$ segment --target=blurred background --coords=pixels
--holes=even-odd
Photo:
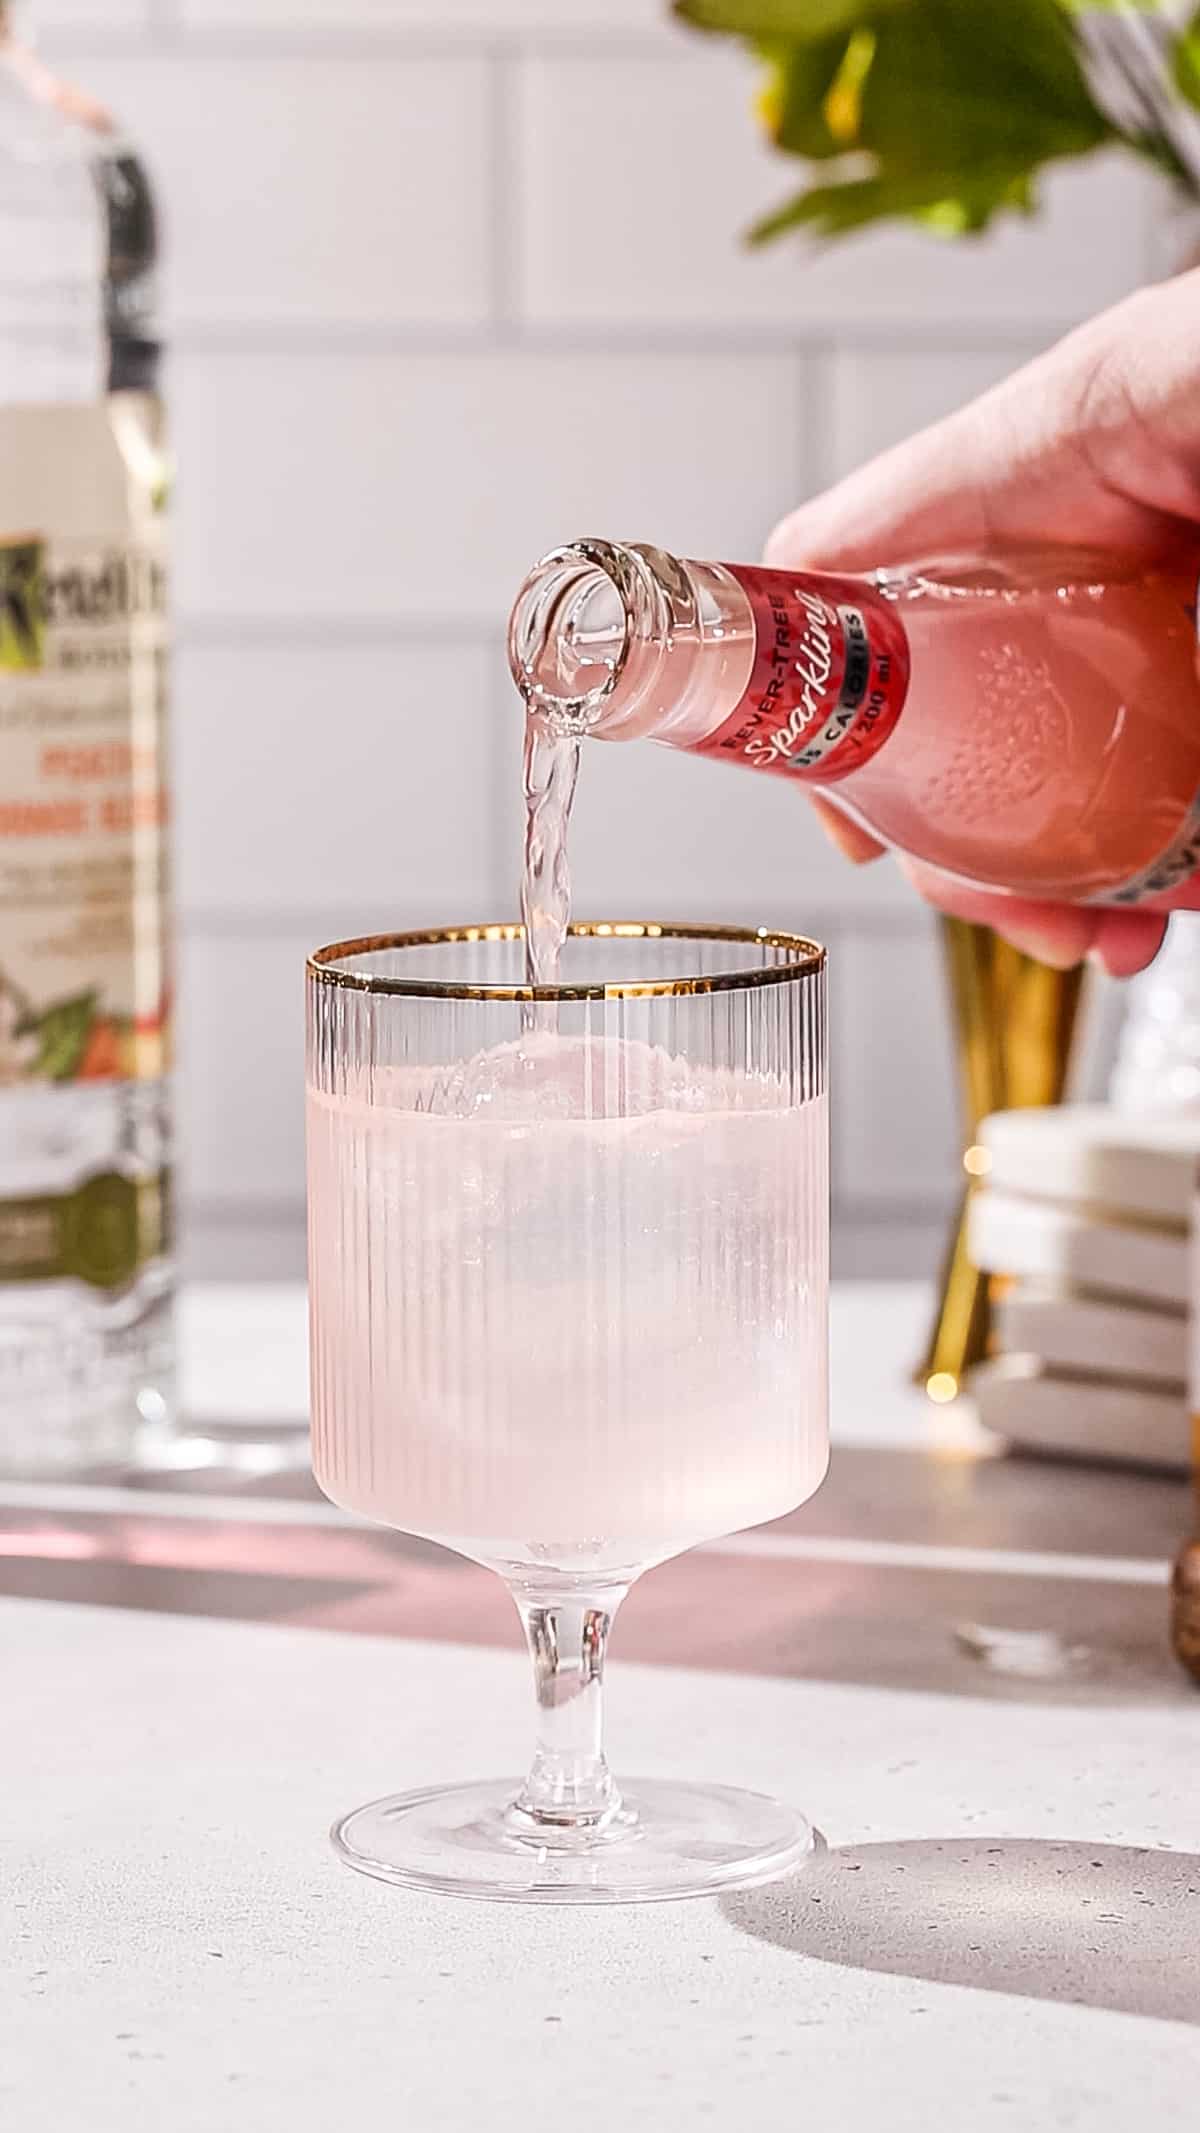
[[[754,254],[740,243],[746,225],[795,186],[795,170],[770,153],[750,116],[754,73],[739,51],[671,23],[663,0],[39,0],[22,14],[56,71],[82,81],[125,119],[157,179],[165,222],[170,402],[178,455],[176,749],[187,1273],[285,1275],[302,1269],[301,971],[309,947],[354,932],[515,913],[520,840],[519,718],[501,650],[509,600],[534,555],[583,532],[655,541],[689,555],[754,558],[777,515],[882,447],[953,407],[1164,264],[1163,192],[1130,158],[1096,159],[1048,180],[1041,217],[953,247],[909,229],[872,233],[823,253],[799,237]],[[833,951],[836,1263],[866,1275],[933,1265],[955,1185],[957,1142],[951,1050],[933,925],[887,865],[856,872],[829,852],[796,794],[655,750],[587,753],[572,847],[578,911],[769,921],[817,933]]]

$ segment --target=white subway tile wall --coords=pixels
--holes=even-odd
[[[831,1015],[840,1038],[839,1073],[833,1085],[833,1170],[836,1188],[850,1214],[865,1218],[927,1207],[954,1174],[956,1157],[956,1094],[951,1053],[945,1039],[944,991],[936,925],[927,913],[893,914],[873,932],[860,927],[843,934],[836,959],[831,959]]]
[[[328,34],[357,30],[399,34],[427,32],[508,40],[528,33],[573,35],[583,33],[663,35],[668,10],[664,0],[179,0],[175,11],[188,27],[198,29],[265,29],[283,34],[312,29]]]
[[[467,630],[496,629],[535,554],[572,533],[613,531],[704,554],[757,552],[763,529],[795,496],[804,478],[805,368],[790,352],[555,351],[517,347],[351,349],[284,338],[278,348],[214,346],[181,349],[173,367],[175,419],[181,471],[177,593],[183,623],[274,620],[282,628],[346,620],[405,629],[439,627],[450,646]],[[432,721],[426,741],[430,765],[443,756]]]
[[[154,0],[16,0],[9,10],[22,35],[89,32],[94,31],[103,36],[128,30],[143,31],[153,18]]]
[[[507,734],[498,699],[496,646],[480,641],[374,642],[344,630],[294,641],[195,641],[186,645],[177,670],[175,768],[181,799],[177,849],[179,895],[183,911],[200,924],[245,921],[251,914],[276,927],[297,916],[319,932],[330,916],[361,931],[507,913],[512,897],[512,839],[516,832],[518,766],[503,786]],[[453,785],[453,807],[437,807],[429,735],[439,736],[447,769],[466,766]],[[512,819],[501,822],[503,798],[511,801]]]
[[[743,240],[749,224],[797,184],[797,169],[770,152],[750,116],[754,68],[733,49],[703,44],[680,33],[674,43],[631,61],[628,54],[532,52],[517,71],[514,131],[518,185],[515,225],[516,293],[520,316],[532,325],[579,328],[630,337],[655,329],[689,344],[734,333],[744,341],[795,341],[808,309],[806,255],[793,243],[752,251]]]
[[[161,187],[170,250],[171,392],[179,457],[177,742],[185,1195],[193,1270],[277,1274],[302,1264],[301,965],[306,947],[351,930],[502,914],[516,907],[519,731],[501,660],[504,613],[526,563],[551,542],[585,531],[653,539],[699,554],[755,555],[773,518],[818,486],[959,403],[1153,269],[1159,201],[1135,171],[1109,159],[1053,180],[1042,217],[965,246],[894,230],[823,252],[796,242],[752,253],[742,233],[799,178],[756,138],[746,58],[672,24],[666,0],[35,0],[48,59],[103,94],[145,147]],[[912,1265],[936,1237],[954,1188],[954,1089],[933,925],[886,866],[852,870],[833,855],[794,793],[659,753],[597,748],[584,767],[574,859],[580,909],[771,920],[815,931],[832,947],[838,1261],[871,1273]]]
[[[90,58],[85,64],[86,84],[111,105],[147,158],[163,197],[167,240],[165,286],[168,320],[175,336],[205,338],[213,326],[249,329],[410,328],[435,330],[479,327],[488,317],[491,283],[489,134],[492,84],[487,60],[466,49],[451,58],[391,54],[372,63],[333,54],[318,61],[259,50],[240,56],[199,51],[182,64],[176,55]]]

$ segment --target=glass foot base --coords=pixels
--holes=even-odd
[[[796,1810],[766,1796],[721,1787],[651,1780],[632,1783],[611,1823],[590,1833],[528,1831],[512,1810],[520,1781],[507,1780],[424,1790],[382,1799],[351,1812],[331,1831],[334,1848],[346,1863],[362,1873],[406,1887],[487,1900],[587,1904],[669,1900],[731,1891],[769,1881],[805,1863],[816,1849],[813,1829]]]

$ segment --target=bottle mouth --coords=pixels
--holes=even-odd
[[[584,539],[552,550],[535,565],[518,594],[510,621],[508,643],[509,669],[529,711],[541,716],[552,731],[563,736],[588,734],[602,721],[606,705],[624,672],[651,585],[645,562],[633,549],[597,539]]]

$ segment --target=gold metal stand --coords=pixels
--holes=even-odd
[[[980,1122],[993,1110],[1054,1104],[1062,1100],[1083,987],[1083,970],[1056,971],[1008,944],[987,928],[950,917],[940,921],[952,1005],[967,1146],[962,1163],[968,1176],[942,1272],[939,1305],[927,1350],[915,1377],[933,1399],[944,1402],[955,1398],[969,1369],[987,1354],[991,1311],[990,1279],[971,1266],[966,1241],[970,1195],[986,1169],[986,1153],[976,1145]],[[1200,1581],[1195,1602],[1200,1610]]]
[[[1193,1388],[1192,1436],[1194,1503],[1191,1540],[1184,1545],[1176,1561],[1171,1584],[1171,1635],[1174,1652],[1183,1668],[1200,1683],[1200,1408],[1196,1405],[1200,1390]],[[1200,1299],[1192,1295],[1191,1309],[1200,1309]]]
[[[1173,1648],[1180,1664],[1200,1683],[1200,1537],[1185,1545],[1176,1562],[1172,1582],[1171,1627]]]

